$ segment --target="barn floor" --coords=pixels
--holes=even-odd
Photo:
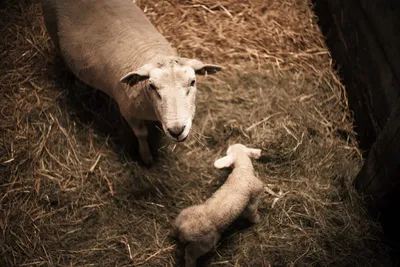
[[[177,266],[181,256],[175,240],[168,235],[172,221],[182,208],[206,200],[222,183],[230,171],[213,169],[213,162],[232,142],[240,142],[263,149],[263,159],[254,162],[257,173],[272,191],[264,193],[260,209],[262,221],[254,226],[239,221],[228,230],[214,251],[199,260],[202,266],[390,266],[388,250],[380,240],[382,233],[380,227],[369,219],[352,187],[352,182],[362,163],[343,86],[333,70],[332,62],[319,29],[309,0],[226,1],[138,1],[151,20],[184,57],[193,57],[224,66],[225,70],[217,75],[200,79],[195,127],[190,139],[183,144],[173,145],[162,137],[152,125],[157,163],[148,169],[137,162],[135,137],[119,114],[114,103],[104,95],[86,87],[63,69],[45,30],[38,1],[28,0],[3,0],[0,4],[0,33],[1,38],[0,63],[0,233],[0,266]]]

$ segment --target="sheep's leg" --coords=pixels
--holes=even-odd
[[[260,198],[258,197],[255,197],[251,198],[246,208],[243,212],[242,216],[246,218],[251,222],[253,223],[257,223],[260,219],[260,216],[257,211]]]
[[[134,119],[132,119],[128,121],[134,133],[138,139],[139,145],[139,150],[141,158],[146,165],[149,165],[153,163],[153,159],[148,143],[147,139],[148,135],[148,131],[146,126],[142,120]]]
[[[211,242],[210,244],[204,243],[193,242],[186,245],[185,250],[185,267],[196,267],[196,260],[201,256],[212,250],[213,245]]]

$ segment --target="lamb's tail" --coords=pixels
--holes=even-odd
[[[168,235],[169,236],[175,238],[179,238],[179,230],[177,226],[175,225],[173,225],[170,229]]]

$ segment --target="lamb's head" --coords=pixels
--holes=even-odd
[[[228,147],[228,148],[226,153],[227,155],[219,159],[218,159],[214,162],[214,166],[219,169],[228,167],[234,164],[236,168],[237,167],[241,165],[247,166],[252,163],[251,162],[250,158],[252,158],[257,159],[261,157],[261,149],[249,148],[242,144],[237,143]]]
[[[124,76],[121,81],[132,86],[141,81],[147,81],[146,94],[152,103],[158,119],[162,124],[163,129],[166,134],[174,140],[180,142],[186,140],[191,129],[193,119],[195,114],[196,84],[196,75],[212,74],[216,73],[222,69],[220,66],[207,64],[195,59],[190,59],[179,57],[166,57],[154,61],[144,65],[135,71]]]

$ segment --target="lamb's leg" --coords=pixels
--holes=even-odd
[[[186,245],[185,250],[185,267],[196,267],[196,260],[201,256],[212,250],[213,244],[214,243],[206,243],[200,242],[202,243],[197,242],[193,242]]]
[[[257,211],[259,202],[260,201],[260,197],[252,197],[249,202],[245,210],[243,211],[242,216],[246,218],[251,222],[253,223],[257,223],[260,219],[260,216]]]
[[[141,158],[146,165],[149,165],[153,163],[153,159],[151,153],[148,143],[147,139],[148,135],[148,131],[146,126],[142,120],[134,119],[130,119],[129,123],[134,133],[138,139],[139,145],[139,150]]]

